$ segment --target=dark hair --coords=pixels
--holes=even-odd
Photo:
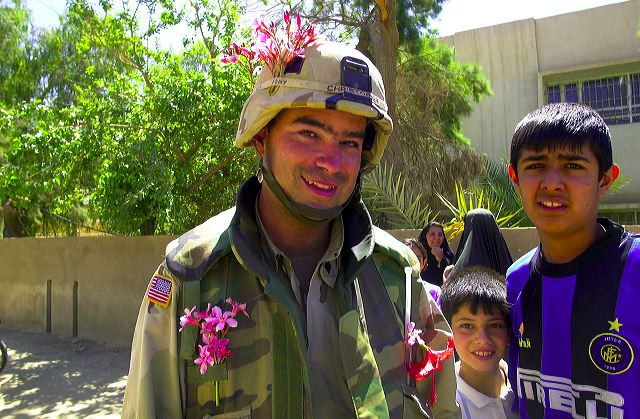
[[[413,246],[417,247],[423,255],[423,259],[427,259],[428,255],[428,253],[424,246],[417,239],[413,238],[408,238],[403,241],[404,242],[402,243],[411,248]]]
[[[479,306],[482,306],[484,312],[488,314],[497,311],[509,325],[509,305],[506,298],[505,276],[491,269],[481,266],[471,266],[458,270],[454,270],[443,285],[440,300],[441,308],[446,319],[450,324],[454,315],[463,306],[468,303],[471,313],[476,314]]]
[[[439,223],[434,221],[427,224],[421,231],[418,237],[419,241],[427,251],[430,247],[426,238],[426,235],[431,227],[436,227],[440,228],[443,232],[444,239],[442,247],[445,251],[445,252],[449,251],[453,257],[453,253],[449,245],[445,234],[444,233],[444,226]],[[453,258],[450,259],[453,261]]]
[[[600,115],[589,107],[575,103],[556,103],[543,106],[527,114],[517,126],[512,137],[510,156],[510,162],[517,176],[517,162],[524,148],[536,152],[547,150],[553,151],[559,148],[567,148],[573,151],[580,150],[586,144],[596,156],[599,164],[599,178],[613,165],[611,139],[609,129]]]

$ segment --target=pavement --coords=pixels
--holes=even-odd
[[[9,361],[4,371],[0,372],[0,418],[12,418],[119,418],[129,366],[130,348],[118,347],[44,333],[27,332],[0,327],[0,337],[9,349]]]

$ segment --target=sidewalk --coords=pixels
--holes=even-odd
[[[9,361],[6,368],[0,375],[0,418],[23,418],[28,417],[51,418],[119,418],[129,365],[130,349],[105,345],[87,341],[55,336],[50,334],[23,332],[0,327],[0,337],[9,348]]]

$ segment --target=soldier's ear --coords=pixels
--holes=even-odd
[[[255,147],[257,151],[261,157],[264,157],[265,150],[266,146],[266,142],[268,135],[268,127],[264,127],[255,135],[253,140]]]

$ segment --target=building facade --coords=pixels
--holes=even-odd
[[[476,105],[471,115],[463,121],[464,133],[470,139],[475,149],[497,162],[508,160],[510,141],[514,128],[524,115],[544,104],[563,101],[584,103],[596,109],[608,123],[612,134],[614,159],[620,166],[623,186],[607,196],[601,204],[600,212],[624,224],[640,224],[640,39],[638,35],[640,16],[640,0],[631,0],[620,3],[539,19],[526,19],[457,33],[440,39],[455,48],[456,58],[462,62],[479,63],[495,94]]]

